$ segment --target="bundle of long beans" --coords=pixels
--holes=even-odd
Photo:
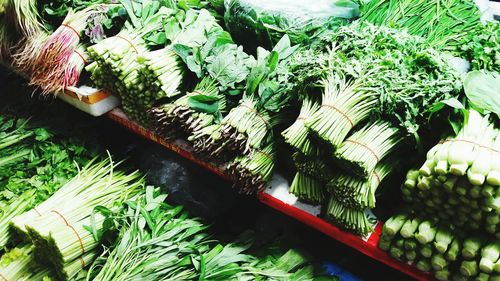
[[[316,145],[308,138],[304,143],[303,148],[303,152],[297,151],[292,154],[292,159],[298,171],[302,172],[315,178],[323,182],[323,183],[327,182],[335,176],[337,169],[332,161],[330,161],[327,157],[323,157],[326,153],[320,146]]]
[[[438,219],[443,223],[460,228],[465,232],[469,232],[473,230],[482,230],[491,235],[498,237],[498,229],[500,209],[499,204],[499,178],[498,151],[500,151],[500,137],[499,132],[489,120],[489,116],[482,116],[474,110],[470,110],[465,124],[456,137],[447,138],[432,148],[427,154],[427,159],[418,171],[414,170],[409,171],[405,182],[402,187],[403,199],[411,204],[414,210],[421,210],[423,215],[429,218]]]
[[[376,220],[372,220],[366,210],[361,210],[357,208],[352,208],[348,207],[341,203],[337,201],[335,196],[331,196],[328,202],[326,210],[326,214],[327,218],[331,220],[336,224],[347,230],[359,235],[365,236],[373,230],[376,223]]]
[[[309,131],[305,125],[306,120],[311,117],[311,115],[319,109],[319,104],[308,98],[303,101],[300,111],[299,115],[296,120],[292,125],[282,132],[282,136],[283,136],[286,143],[296,150],[305,154],[308,146],[307,142],[310,142],[309,137]]]

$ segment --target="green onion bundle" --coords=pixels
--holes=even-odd
[[[375,168],[371,174],[367,179],[363,179],[345,174],[337,174],[327,185],[328,191],[335,197],[337,201],[350,208],[356,208],[362,210],[366,208],[375,208],[376,199],[375,194],[383,179],[391,172],[392,168],[390,164],[381,161]]]
[[[180,57],[173,51],[168,48],[164,48],[152,51],[141,54],[138,58],[138,61],[142,66],[139,71],[139,76],[141,80],[145,82],[146,87],[144,90],[154,94],[156,100],[163,98],[169,98],[180,95],[180,89],[183,83],[185,70],[182,64]]]
[[[436,49],[443,49],[455,51],[460,48],[462,40],[480,24],[480,18],[481,14],[474,1],[468,0],[435,0],[425,1],[399,0],[395,1],[383,0],[377,0],[366,3],[362,8],[362,12],[361,21],[366,21],[378,25],[393,25],[397,27],[406,29],[410,34],[419,36],[425,38],[426,42]]]
[[[376,96],[372,93],[365,90],[354,82],[346,80],[346,78],[338,75],[332,74],[322,81],[324,90],[321,107],[306,121],[306,125],[316,136],[325,141],[330,145],[334,151],[340,146],[353,127],[368,117],[373,107],[377,103]]]
[[[333,221],[337,225],[358,235],[366,235],[373,231],[376,221],[372,221],[369,217],[366,210],[360,210],[356,208],[350,208],[337,201],[335,196],[331,196],[326,210],[326,214],[327,218]]]
[[[33,247],[29,245],[25,245],[25,246],[13,248],[0,257],[0,277],[3,280],[41,280],[45,277],[51,276],[49,270],[45,269],[34,261],[33,252]]]
[[[312,204],[317,205],[323,203],[325,196],[325,191],[323,190],[323,186],[321,182],[314,178],[304,173],[297,172],[289,188],[289,192],[293,194],[299,198],[299,200]]]
[[[368,124],[357,130],[350,136],[340,145],[335,153],[335,157],[340,166],[347,172],[362,178],[366,178],[371,175],[378,163],[387,155],[396,150],[398,144],[403,139],[398,136],[398,130],[392,127],[389,123],[382,121],[377,121],[373,123]]]
[[[249,155],[242,155],[238,156],[229,164],[227,168],[229,172],[235,179],[235,184],[240,190],[240,192],[247,194],[252,194],[267,187],[267,183],[271,180],[275,165],[275,155],[276,153],[274,143],[270,143],[261,150],[254,149]]]
[[[101,244],[94,232],[88,231],[87,226],[92,224],[95,229],[101,229],[105,218],[102,214],[93,214],[93,209],[97,206],[102,206],[110,208],[116,205],[120,206],[122,202],[138,193],[143,185],[137,172],[127,175],[114,170],[115,164],[108,159],[100,163],[85,167],[78,175],[47,200],[34,208],[34,209],[12,219],[11,223],[17,233],[23,233],[24,237],[28,236],[35,246],[35,255],[40,263],[49,264],[55,269],[57,275],[61,277],[68,277],[70,274],[65,267],[76,261],[80,261],[80,268],[86,266],[84,260],[87,255],[95,256],[94,249]]]

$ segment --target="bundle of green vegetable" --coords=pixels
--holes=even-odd
[[[213,151],[217,151],[224,152],[230,155],[235,152],[242,154],[248,154],[252,152],[252,149],[260,149],[266,146],[273,141],[275,126],[285,121],[283,117],[283,113],[290,105],[290,101],[297,97],[294,94],[289,92],[291,84],[287,83],[287,78],[290,74],[288,67],[287,59],[296,51],[297,46],[291,46],[289,38],[285,35],[271,52],[259,47],[257,53],[257,62],[252,68],[247,80],[244,94],[238,106],[232,109],[224,118],[221,123],[220,134],[221,140],[213,140],[214,146]]]
[[[473,230],[482,230],[498,238],[499,210],[499,189],[500,181],[498,169],[498,154],[500,150],[500,136],[499,132],[490,121],[488,116],[483,116],[474,110],[469,110],[464,126],[455,137],[449,137],[432,148],[427,154],[427,159],[418,171],[412,170],[408,172],[406,181],[402,187],[403,197],[416,210],[420,210],[422,215],[429,217],[459,228],[465,232]]]
[[[480,23],[480,19],[481,13],[473,0],[437,0],[423,1],[399,0],[395,1],[383,0],[374,0],[368,2],[362,6],[361,20],[369,22],[373,24],[390,26],[407,30],[411,34],[423,37],[428,44],[438,50],[443,49],[456,52],[460,49],[463,39],[471,34]]]
[[[429,221],[401,214],[393,217],[385,222],[379,242],[379,247],[384,250],[389,251],[392,256],[398,259],[414,263],[420,270],[433,273],[438,280],[495,280],[500,274],[499,260],[500,246],[498,239],[490,241],[474,237],[465,237],[457,232],[450,231],[447,227],[443,227]]]
[[[492,21],[478,26],[475,30],[470,32],[464,40],[461,46],[461,50],[469,61],[471,61],[473,69],[478,70],[484,69],[489,71],[500,72],[500,23],[497,21]]]
[[[34,260],[33,251],[33,246],[29,245],[26,245],[22,247],[17,247],[10,250],[0,257],[0,277],[3,280],[41,280],[50,276],[50,271],[37,264]]]
[[[330,29],[346,24],[351,20],[359,16],[359,7],[356,1],[345,1],[341,0],[329,1],[315,1],[314,5],[309,5],[302,1],[288,1],[234,0],[224,1],[225,10],[224,21],[228,29],[238,42],[244,43],[248,50],[255,50],[257,46],[261,46],[272,49],[277,42],[285,35],[289,36],[292,43],[297,44],[301,43],[306,44],[311,42],[323,32]]]
[[[186,212],[180,207],[171,206],[163,202],[166,196],[159,193],[158,189],[148,187],[145,194],[126,202],[126,208],[117,213],[107,210],[111,215],[112,221],[111,225],[117,225],[120,232],[116,241],[112,248],[95,261],[89,271],[87,279],[96,280],[129,280],[133,279],[150,280],[300,280],[313,280],[312,267],[306,266],[307,261],[298,252],[291,250],[276,257],[271,256],[262,258],[247,254],[250,243],[246,241],[222,245],[210,239],[204,231],[207,227],[195,219],[189,218]]]
[[[90,163],[80,171],[78,175],[63,186],[48,199],[27,212],[12,219],[11,224],[14,233],[23,237],[28,237],[35,247],[35,256],[40,263],[50,265],[61,279],[71,277],[72,272],[66,271],[67,266],[75,262],[79,262],[82,269],[87,264],[86,259],[96,256],[95,250],[100,244],[99,230],[103,228],[103,224],[106,217],[99,213],[93,213],[93,209],[97,206],[102,206],[107,208],[120,207],[122,203],[129,198],[133,197],[141,191],[143,184],[137,172],[128,175],[116,170],[115,164],[110,160],[105,160],[95,164]],[[87,228],[92,225],[91,231]]]
[[[86,164],[92,157],[93,153],[82,146],[83,141],[62,138],[41,127],[32,127],[29,121],[2,114],[0,120],[0,176],[0,205],[2,209],[0,216],[0,249],[6,246],[9,239],[8,230],[9,221],[14,217],[32,208],[49,197],[71,178],[76,174],[76,165]]]
[[[192,91],[182,96],[172,103],[164,105],[153,111],[156,118],[160,120],[161,129],[167,128],[167,132],[175,128],[180,128],[189,135],[208,126],[219,123],[222,115],[226,113],[231,105],[231,98],[238,96],[241,91],[251,68],[254,64],[254,58],[243,52],[242,47],[235,44],[227,33],[217,28],[212,28],[206,39],[206,43],[195,48],[179,43],[175,44],[173,48],[186,64],[190,71],[194,73],[200,80]]]
[[[325,192],[323,186],[321,182],[315,178],[304,173],[299,171],[296,174],[289,188],[289,192],[293,194],[302,201],[310,203],[316,205],[323,203],[325,196]]]
[[[121,1],[127,13],[128,21],[124,29],[115,36],[106,39],[88,48],[89,55],[95,61],[86,68],[91,74],[91,78],[97,86],[118,94],[121,99],[123,108],[129,117],[144,124],[149,124],[149,119],[146,112],[154,106],[158,93],[147,91],[146,81],[141,78],[142,61],[141,56],[158,47],[164,47],[167,42],[165,30],[172,27],[172,23],[176,23],[178,17],[182,17],[173,2],[151,1],[144,1],[140,4],[127,1]],[[171,83],[179,83],[180,78],[174,72]]]

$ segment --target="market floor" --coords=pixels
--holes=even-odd
[[[1,105],[17,104],[28,101],[39,103],[41,109],[48,114],[58,114],[71,123],[80,122],[87,123],[88,133],[95,135],[98,143],[108,149],[116,156],[128,159],[129,164],[140,169],[147,174],[150,183],[160,186],[169,193],[169,203],[184,205],[194,216],[200,216],[213,226],[210,229],[215,239],[231,241],[246,230],[252,230],[259,239],[267,239],[281,237],[286,246],[299,248],[309,253],[313,260],[322,264],[331,262],[339,265],[364,280],[412,280],[405,275],[363,255],[348,247],[282,214],[263,205],[253,198],[237,194],[230,184],[157,145],[132,134],[105,118],[95,118],[80,112],[73,108],[53,99],[41,99],[36,96],[31,97],[32,90],[26,86],[26,81],[0,68],[0,95]]]

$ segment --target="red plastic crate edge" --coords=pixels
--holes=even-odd
[[[435,280],[430,274],[424,273],[410,265],[399,261],[391,257],[387,252],[380,250],[377,246],[382,229],[383,222],[379,222],[376,227],[374,232],[366,242],[359,237],[350,233],[344,231],[322,219],[308,213],[300,209],[285,203],[269,194],[261,191],[257,196],[260,202],[298,220],[307,225],[360,252],[393,268],[417,280],[425,281],[428,280]],[[144,128],[138,124],[121,115],[121,111],[113,110],[106,115],[111,119],[131,131],[145,138],[161,145],[187,159],[203,167],[213,173],[227,180],[232,178],[221,169],[196,157],[190,152],[174,144],[167,141],[156,134]]]

